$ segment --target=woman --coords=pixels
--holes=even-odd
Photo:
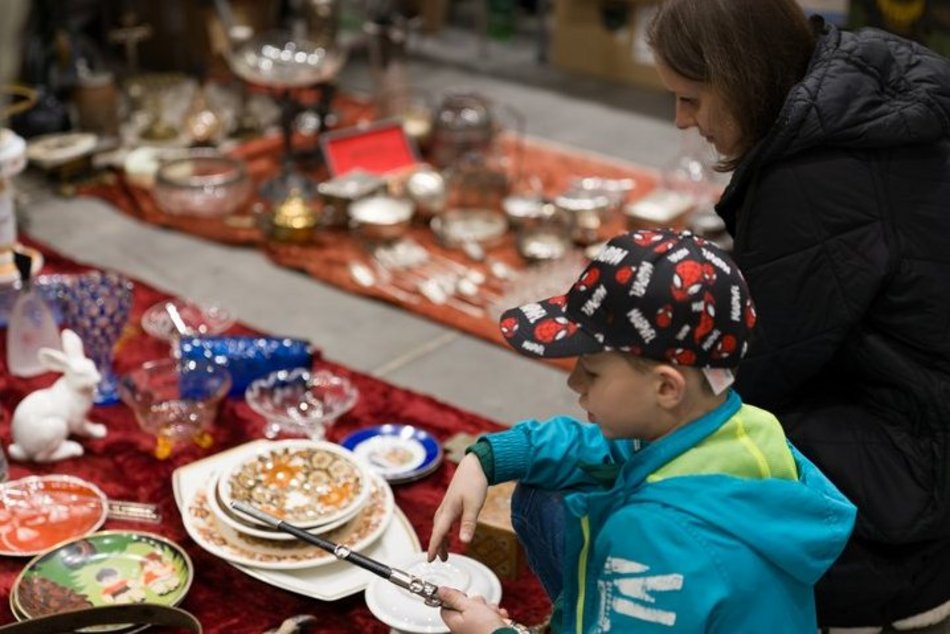
[[[734,257],[745,274],[760,315],[757,333],[735,384],[744,400],[775,412],[790,438],[860,509],[856,529],[846,551],[817,587],[819,622],[825,626],[914,628],[940,621],[950,613],[950,61],[908,41],[873,29],[850,34],[806,18],[794,0],[665,0],[647,32],[661,78],[676,98],[676,126],[695,127],[722,154],[722,168],[736,170],[717,208],[735,240]]]

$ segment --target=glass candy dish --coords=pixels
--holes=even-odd
[[[252,382],[245,391],[245,399],[250,407],[267,420],[264,432],[266,437],[273,438],[282,433],[308,437],[315,440],[322,439],[328,426],[354,406],[359,396],[358,390],[346,379],[326,370],[320,370],[312,373],[304,368],[279,370]]]
[[[233,325],[235,321],[234,316],[226,309],[213,304],[199,304],[181,300],[168,300],[158,302],[146,310],[141,317],[141,324],[144,331],[151,336],[166,341],[174,341],[178,339],[179,335],[168,309],[167,305],[171,303],[179,316],[186,329],[186,336],[216,335],[222,333]]]
[[[212,441],[210,429],[217,415],[220,404],[230,388],[231,377],[225,368],[211,361],[188,359],[184,360],[163,359],[147,362],[122,377],[119,383],[119,396],[132,409],[141,428],[156,437],[155,455],[160,459],[168,458],[178,440],[192,439],[201,448],[211,447]]]
[[[204,217],[218,217],[233,213],[246,201],[251,191],[252,184],[242,161],[221,155],[200,155],[168,161],[158,169],[153,194],[160,209],[168,214]]]

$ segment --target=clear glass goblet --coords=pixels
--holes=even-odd
[[[83,342],[85,355],[94,361],[102,377],[94,397],[94,403],[101,405],[118,403],[117,378],[112,368],[114,347],[130,315],[133,296],[133,283],[121,274],[104,271],[91,271],[76,276],[65,292],[65,300],[63,304],[63,315],[67,326],[78,334]]]

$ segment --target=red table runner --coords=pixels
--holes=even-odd
[[[166,227],[214,241],[262,248],[276,264],[303,271],[312,277],[350,292],[374,297],[397,305],[412,312],[507,348],[495,322],[490,316],[476,317],[447,306],[423,301],[408,303],[375,288],[362,287],[353,280],[347,266],[353,259],[365,259],[366,255],[358,240],[344,229],[326,229],[318,231],[315,244],[293,245],[266,240],[248,209],[231,216],[209,219],[173,216],[160,211],[148,190],[128,184],[119,172],[113,182],[84,186],[79,193],[106,199],[126,214],[151,224]],[[500,144],[513,178],[519,170],[536,178],[548,196],[554,196],[566,190],[577,177],[627,178],[634,180],[635,188],[628,198],[631,202],[655,189],[659,177],[654,170],[543,141],[509,135],[502,136]],[[246,160],[250,174],[258,183],[277,172],[281,143],[280,137],[272,136],[247,142],[231,153]],[[334,104],[341,118],[340,128],[372,121],[373,109],[367,102],[340,94]],[[454,259],[472,268],[485,268],[468,260],[459,251],[442,248],[428,227],[418,226],[411,231],[411,237],[435,254]],[[524,268],[526,264],[517,253],[514,237],[509,233],[502,242],[489,250],[487,254],[516,268]],[[617,216],[609,224],[609,232],[618,233],[624,230],[624,220]],[[329,177],[324,169],[313,173],[321,181]],[[553,361],[556,366],[568,367],[563,361]]]
[[[102,529],[139,530],[157,533],[182,545],[194,561],[195,580],[181,607],[195,614],[207,632],[262,632],[294,614],[314,614],[318,619],[315,632],[387,633],[389,628],[374,618],[365,605],[362,593],[330,603],[293,594],[248,577],[222,560],[202,550],[187,535],[173,497],[171,475],[177,467],[222,450],[262,437],[263,421],[239,398],[232,397],[225,401],[213,431],[214,445],[207,450],[181,444],[167,461],[153,457],[154,438],[139,429],[132,413],[124,404],[94,408],[89,419],[107,424],[108,436],[100,440],[80,439],[86,451],[85,456],[45,465],[11,462],[10,478],[65,472],[96,483],[110,498],[159,504],[163,518],[160,525],[108,520]],[[427,430],[443,441],[459,432],[478,433],[501,428],[489,420],[323,359],[314,363],[349,378],[360,389],[360,401],[327,432],[328,440],[336,440],[361,427],[389,422],[409,423]],[[169,354],[169,345],[145,334],[138,323],[144,310],[170,295],[136,281],[132,315],[117,346],[115,366],[119,374],[147,360],[164,357]],[[433,474],[419,482],[394,486],[395,501],[408,517],[423,545],[431,530],[431,518],[456,467],[446,462]],[[527,623],[542,622],[551,606],[531,572],[524,567],[515,581],[503,581],[503,604],[515,619]],[[50,384],[56,376],[48,373],[28,380],[10,376],[5,365],[4,337],[0,340],[0,440],[5,448],[11,441],[10,422],[15,405],[30,391]],[[13,621],[8,601],[13,582],[29,559],[0,557],[0,623]],[[42,250],[46,258],[44,272],[75,272],[89,268],[64,257],[45,246],[29,242]],[[227,334],[254,334],[252,329],[238,323]],[[456,541],[452,550],[462,551]]]

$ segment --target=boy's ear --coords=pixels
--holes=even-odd
[[[666,364],[660,364],[653,368],[658,380],[657,385],[657,394],[658,404],[665,409],[671,409],[678,406],[685,398],[687,386],[687,380],[685,374],[672,365]]]

